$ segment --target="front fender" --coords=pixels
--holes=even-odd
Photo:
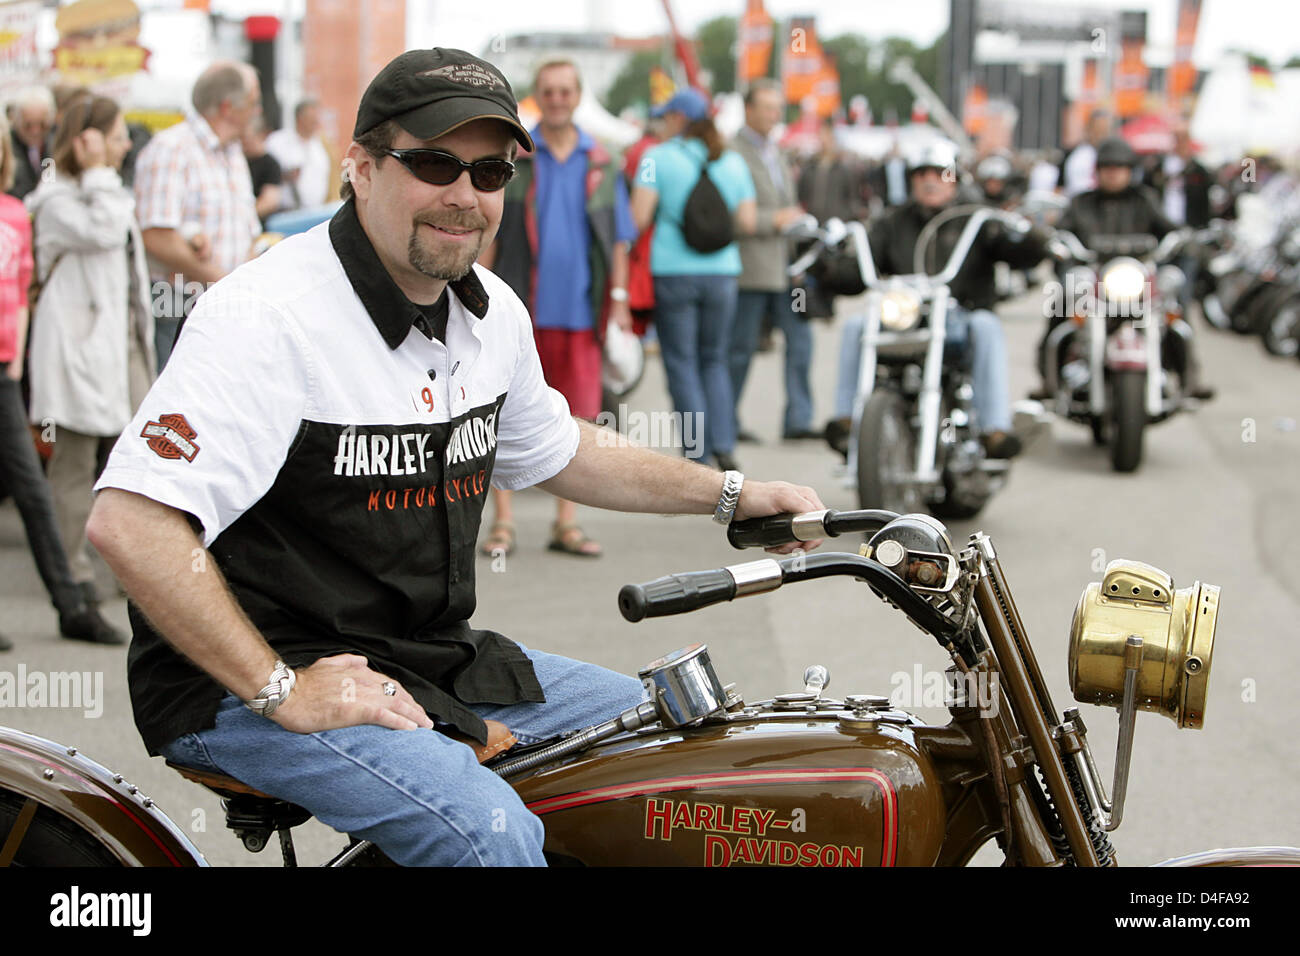
[[[0,727],[0,789],[27,796],[70,820],[127,866],[208,866],[198,848],[139,789],[74,749],[10,728]]]
[[[1163,861],[1152,865],[1158,867],[1225,867],[1248,866],[1300,866],[1300,848],[1283,846],[1255,846],[1218,849],[1205,851]]]

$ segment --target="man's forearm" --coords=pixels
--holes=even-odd
[[[117,489],[106,489],[98,496],[87,526],[88,537],[157,631],[192,662],[241,698],[250,699],[265,685],[277,656],[240,609],[213,558],[202,546],[183,513],[145,497]]]
[[[182,275],[184,279],[202,282],[214,282],[222,278],[223,274],[216,264],[200,260],[189,243],[174,229],[151,228],[143,231],[142,236],[147,252],[167,268]]]
[[[577,454],[566,468],[539,486],[558,497],[585,505],[617,511],[670,514],[712,514],[715,510],[723,488],[723,475],[715,470],[687,460],[632,446],[617,432],[579,420],[580,442]]]

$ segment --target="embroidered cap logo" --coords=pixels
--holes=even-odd
[[[421,72],[416,76],[424,77],[431,76],[470,86],[496,88],[503,88],[504,85],[499,78],[488,70],[475,64],[455,64]]]

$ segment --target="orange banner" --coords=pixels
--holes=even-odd
[[[1170,68],[1167,83],[1167,93],[1170,104],[1176,107],[1180,105],[1182,99],[1193,91],[1197,73],[1192,61],[1192,55],[1195,43],[1201,4],[1201,0],[1180,0],[1178,12],[1174,61]]]
[[[1144,42],[1140,40],[1123,40],[1121,56],[1114,73],[1114,93],[1115,113],[1122,118],[1134,117],[1144,111],[1149,72],[1142,58]]]
[[[818,116],[831,116],[840,106],[839,75],[832,58],[823,51],[817,38],[813,18],[795,18],[790,21],[788,44],[782,63],[782,79],[787,103],[803,105],[808,96],[815,98],[815,109]]]
[[[676,91],[674,82],[667,72],[660,67],[656,66],[651,69],[649,79],[649,91],[650,103],[652,107],[658,106],[668,101]]]
[[[739,24],[739,49],[737,59],[737,80],[742,87],[753,80],[767,75],[773,47],[772,19],[765,11],[762,0],[748,0],[747,8]]]

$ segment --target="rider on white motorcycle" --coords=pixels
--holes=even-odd
[[[955,304],[947,317],[949,342],[955,347],[967,350],[971,361],[975,412],[986,454],[993,458],[1013,458],[1021,449],[1021,441],[1013,434],[1008,384],[1006,346],[999,320],[991,310],[996,298],[994,263],[1003,260],[1014,268],[1031,268],[1046,256],[1043,237],[1035,231],[1019,236],[993,222],[981,229],[962,267],[950,287]],[[876,268],[882,275],[914,273],[913,258],[920,232],[932,218],[955,203],[958,197],[957,152],[953,144],[938,140],[917,153],[909,160],[910,201],[885,213],[870,228],[869,239]],[[855,314],[846,322],[842,343],[835,418],[827,427],[827,441],[838,450],[845,451],[857,388],[863,317]],[[925,262],[927,272],[934,273],[946,262],[966,221],[957,216],[940,228]]]

